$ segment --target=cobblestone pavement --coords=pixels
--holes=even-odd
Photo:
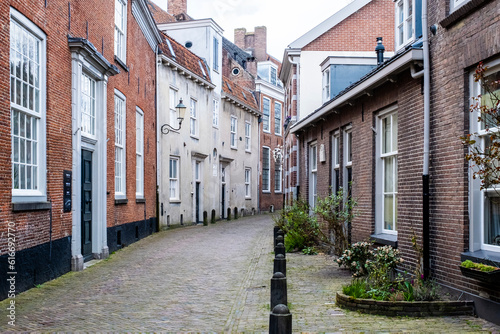
[[[78,331],[97,332],[212,332],[241,333],[267,332],[269,317],[269,283],[272,276],[272,218],[268,215],[241,218],[208,226],[195,226],[158,233],[113,254],[110,259],[102,261],[80,272],[73,272],[16,296],[16,324],[14,328],[7,324],[6,310],[9,300],[0,301],[0,331],[73,332]],[[417,332],[450,333],[491,331],[500,333],[500,327],[472,317],[414,318],[392,318],[368,315],[340,310],[334,304],[335,292],[349,280],[349,273],[340,269],[327,255],[308,256],[297,254],[287,254],[288,298],[293,316],[293,332]]]

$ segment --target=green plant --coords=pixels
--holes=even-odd
[[[330,241],[333,245],[335,254],[340,256],[348,247],[348,229],[355,215],[354,209],[357,204],[356,200],[346,194],[343,188],[341,188],[337,193],[333,192],[328,196],[322,199],[318,198],[314,210],[315,213],[326,222],[327,222],[331,240]]]
[[[366,298],[367,296],[366,292],[367,290],[367,284],[365,280],[359,279],[354,279],[351,283],[351,284],[343,286],[342,289],[343,294],[354,297],[355,298]]]
[[[397,265],[403,262],[403,260],[400,255],[399,251],[389,246],[377,247],[373,252],[373,258],[366,261],[366,266],[368,269],[368,278],[371,286],[377,289],[389,289],[392,284],[392,278],[393,272]]]
[[[440,287],[435,280],[425,280],[421,279],[417,280],[417,284],[415,284],[414,291],[414,301],[432,301],[440,299]]]
[[[296,251],[302,251],[304,248],[316,246],[323,240],[322,234],[315,216],[309,214],[310,210],[309,205],[302,200],[295,200],[293,205],[285,207],[280,213],[279,215],[273,217],[276,224],[285,234],[285,248],[287,252]]]
[[[471,269],[479,270],[483,272],[491,272],[497,270],[499,270],[499,268],[493,266],[487,265],[481,263],[477,263],[470,261],[472,260],[467,260],[461,263],[462,268],[463,267]]]
[[[317,255],[318,253],[314,247],[307,247],[302,249],[302,253],[306,255]]]
[[[352,244],[350,248],[344,251],[340,257],[336,260],[339,266],[343,266],[349,269],[353,272],[353,277],[363,276],[367,274],[367,267],[366,269],[367,261],[373,256],[373,252],[370,249],[371,244],[367,242],[358,242],[353,244]]]
[[[412,301],[415,299],[414,296],[414,290],[413,286],[410,282],[406,281],[404,282],[403,283],[402,289],[403,295],[403,299],[406,301]]]

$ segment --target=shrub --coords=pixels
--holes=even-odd
[[[367,286],[366,281],[365,281],[361,279],[354,279],[351,283],[351,284],[343,286],[342,290],[343,294],[354,297],[355,298],[366,298],[367,296],[366,292],[367,290]]]
[[[378,289],[382,287],[382,289],[391,287],[393,272],[397,265],[403,262],[403,260],[400,255],[400,252],[390,246],[383,246],[376,248],[373,252],[373,258],[367,261],[366,265],[368,269],[368,277],[370,285]]]
[[[367,262],[373,255],[373,253],[370,249],[371,244],[367,242],[357,242],[348,249],[343,252],[341,256],[337,260],[338,266],[343,266],[349,269],[353,272],[353,277],[358,277],[363,276],[367,274],[367,270],[366,266]]]

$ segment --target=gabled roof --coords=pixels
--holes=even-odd
[[[240,86],[225,76],[223,76],[222,83],[223,97],[235,103],[240,106],[244,109],[253,113],[257,115],[260,115],[259,109],[256,98],[252,92]]]
[[[164,55],[172,60],[177,64],[188,70],[197,76],[205,80],[209,83],[211,83],[211,79],[209,75],[210,71],[204,59],[199,57],[193,53],[176,41],[171,37],[160,31],[162,37],[162,41],[163,41],[160,45],[160,50]]]
[[[152,15],[151,11],[148,9],[147,0],[132,0],[132,13],[135,18],[147,41],[153,50],[156,52],[156,48],[159,43],[161,43],[161,37]]]
[[[148,7],[153,16],[154,19],[157,24],[173,22],[177,22],[174,16],[168,13],[162,9],[157,5],[151,1],[147,0]]]
[[[372,1],[373,0],[355,0],[337,12],[314,28],[309,31],[290,44],[288,48],[297,48],[299,49],[304,47],[319,37],[338,24],[353,14]]]

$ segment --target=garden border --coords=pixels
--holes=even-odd
[[[415,317],[438,316],[475,315],[474,301],[415,301],[411,302],[401,301],[381,301],[370,299],[364,299],[356,298],[337,292],[336,299],[336,303],[339,307],[350,310],[357,311],[364,313],[391,316],[410,316]]]

